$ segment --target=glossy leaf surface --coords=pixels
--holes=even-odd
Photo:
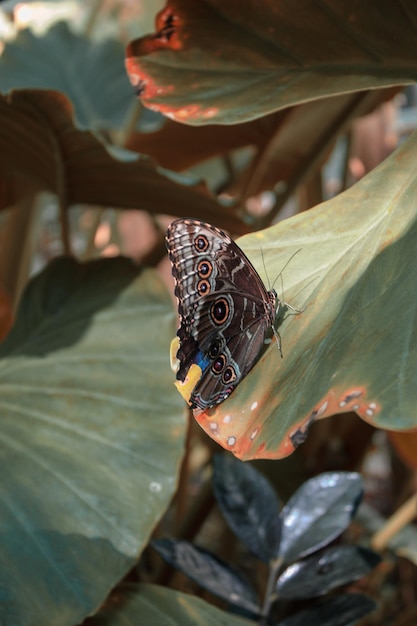
[[[353,626],[358,623],[362,618],[376,608],[376,603],[370,598],[361,594],[341,594],[325,600],[310,608],[302,611],[280,622],[277,626],[318,626]]]
[[[182,454],[185,425],[179,398],[170,384],[170,371],[164,351],[175,324],[170,300],[155,271],[142,271],[129,260],[118,258],[79,264],[73,259],[64,258],[53,261],[46,270],[28,284],[14,326],[0,350],[0,452],[2,477],[0,495],[0,584],[3,599],[0,605],[0,623],[14,626],[67,625],[78,623],[99,606],[112,587],[130,570],[167,506],[175,489]]]
[[[274,558],[278,553],[281,530],[281,520],[279,516],[279,504],[275,491],[267,479],[251,465],[242,463],[230,455],[214,455],[213,462],[213,488],[216,499],[226,520],[236,536],[243,542],[255,556],[266,562]]]
[[[257,597],[253,589],[242,575],[234,571],[223,561],[213,554],[186,541],[163,539],[152,541],[152,545],[164,559],[177,569],[181,571],[201,586],[217,596],[235,605],[257,613],[258,607]]]
[[[359,579],[369,573],[382,559],[374,552],[366,549],[348,545],[341,545],[328,548],[301,561],[296,562],[289,566],[280,576],[277,582],[276,590],[280,599],[290,600],[311,598],[327,594],[331,590]]]
[[[280,557],[286,562],[290,562],[310,554],[328,544],[342,533],[350,523],[362,496],[362,482],[359,474],[344,472],[327,472],[319,475],[305,482],[288,501],[281,512],[282,524],[282,534],[280,548]]]

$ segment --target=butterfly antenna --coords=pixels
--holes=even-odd
[[[281,305],[287,309],[289,309],[292,313],[296,315],[302,313],[306,309],[298,309],[294,307],[285,301],[284,290],[283,277],[283,273],[286,268],[295,256],[295,255],[302,251],[301,247],[293,253],[287,261],[274,281],[272,288],[273,288],[276,282],[280,277],[281,281],[281,287],[282,299],[279,301]]]
[[[271,286],[270,285],[268,274],[265,262],[264,255],[262,247],[260,247],[260,251],[264,270],[270,289],[273,289],[276,282],[281,277],[281,292],[284,297],[283,273],[286,268],[297,253],[298,254],[301,250],[301,248],[297,250],[292,254],[283,267]],[[286,302],[282,299],[277,299],[278,306],[277,307],[276,316],[278,316],[278,313],[281,306],[286,307],[286,309],[289,309],[295,314],[303,313],[304,309],[302,310],[297,309]],[[281,358],[283,358],[281,337],[277,329],[272,324],[272,331],[277,343],[278,350],[280,354]]]
[[[262,262],[265,274],[268,284],[269,285],[270,285],[269,278],[265,262],[264,257],[263,251],[262,247],[259,247],[262,260]]]
[[[302,249],[300,248],[294,252],[286,262],[280,272],[275,279],[272,285],[272,288],[274,288],[274,286],[277,280],[281,277],[282,289],[283,290],[282,274],[286,268],[292,260]]]

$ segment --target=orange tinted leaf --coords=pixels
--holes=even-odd
[[[383,163],[346,192],[312,209],[264,230],[240,239],[238,243],[253,262],[266,284],[275,280],[285,266],[283,280],[286,301],[304,311],[298,315],[288,315],[280,328],[283,356],[282,360],[274,341],[267,349],[258,362],[226,401],[196,416],[197,421],[214,440],[241,459],[285,457],[303,441],[311,424],[316,420],[339,413],[354,411],[363,419],[378,428],[404,430],[417,427],[415,407],[417,360],[416,306],[417,298],[417,257],[414,252],[417,245],[417,223],[415,210],[417,137],[416,133]]]
[[[388,433],[389,437],[397,452],[403,461],[412,468],[417,469],[417,431],[413,430],[408,432],[397,432],[391,431]]]
[[[73,123],[72,106],[66,97],[58,92],[37,90],[14,91],[9,96],[0,96],[0,200],[11,202],[19,198],[20,186],[16,184],[14,188],[14,198],[9,184],[21,177],[31,179],[39,189],[50,191],[60,196],[64,206],[80,203],[117,207],[142,209],[152,214],[165,213],[184,215],[203,216],[228,228],[238,228],[237,220],[233,218],[232,211],[221,205],[207,193],[203,185],[197,185],[196,181],[178,178],[184,184],[180,184],[158,169],[151,160],[127,151],[120,151],[120,158],[115,158],[92,133],[79,130]]]
[[[282,111],[260,119],[245,123],[228,126],[216,125],[210,125],[199,127],[192,127],[167,119],[162,128],[152,133],[133,133],[126,143],[126,147],[137,152],[146,154],[156,159],[159,164],[174,171],[181,171],[205,160],[244,146],[264,146],[283,123],[289,111]]]
[[[247,0],[243,2],[169,0],[156,19],[156,33],[130,42],[126,52],[126,68],[132,83],[145,105],[181,122],[198,125],[212,123],[228,124],[250,120],[292,105],[332,95],[374,88],[415,82],[417,73],[415,49],[415,23],[417,19],[417,4],[411,0],[381,4],[380,0],[370,0],[364,3],[341,0],[318,5],[315,0],[294,0],[290,2],[277,2],[273,0]]]

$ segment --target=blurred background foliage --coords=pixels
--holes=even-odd
[[[125,584],[95,618],[98,624],[144,624],[159,609],[181,625],[198,613],[198,623],[234,623],[218,609],[181,593],[196,591],[194,586],[170,570],[146,547],[151,536],[172,535],[199,543],[248,566],[248,561],[219,517],[209,484],[210,458],[217,447],[184,412],[172,386],[164,355],[175,327],[171,277],[163,240],[166,227],[173,216],[193,216],[212,222],[238,236],[281,222],[349,189],[404,143],[417,127],[417,89],[414,84],[417,60],[407,46],[410,30],[398,39],[398,62],[409,63],[396,79],[388,72],[379,85],[353,78],[352,88],[344,94],[335,78],[335,90],[309,100],[305,93],[289,104],[265,111],[252,116],[250,102],[241,107],[244,117],[227,126],[219,123],[191,126],[180,123],[173,104],[169,118],[136,100],[125,69],[125,47],[155,29],[155,17],[166,3],[147,0],[110,0],[27,2],[4,0],[0,4],[0,336],[3,342],[0,386],[1,454],[0,538],[2,557],[0,623],[12,626],[78,624],[99,609],[114,586],[124,578]],[[388,557],[362,590],[379,600],[379,613],[363,624],[411,625],[417,622],[417,535],[415,527],[416,499],[417,433],[379,431],[350,412],[313,423],[306,442],[290,457],[279,461],[256,461],[285,501],[306,478],[326,470],[359,470],[364,478],[365,496],[352,532]],[[154,48],[147,38],[132,51],[142,57],[142,72],[151,74]],[[356,41],[354,52],[371,49],[384,60],[384,33],[379,33],[374,49],[369,40]],[[181,86],[180,66],[174,69],[158,63],[156,80],[175,73]],[[185,0],[171,4],[192,16],[197,4]],[[242,23],[235,23],[236,41],[230,36],[231,49],[246,37]],[[316,47],[332,34],[317,27]],[[146,583],[169,583],[178,592],[158,589]],[[301,14],[294,13],[297,27],[309,29]],[[190,93],[174,93],[185,108]],[[200,34],[203,61],[209,46]],[[196,31],[208,25],[195,17]],[[216,51],[216,31],[209,31]]]

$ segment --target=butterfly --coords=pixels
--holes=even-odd
[[[229,396],[254,365],[262,349],[267,333],[274,325],[280,303],[275,290],[267,290],[256,270],[241,249],[226,233],[207,223],[198,220],[185,218],[173,221],[166,232],[166,244],[174,278],[180,324],[176,338],[171,346],[171,360],[176,373],[177,387],[191,407],[204,410],[222,402]]]

